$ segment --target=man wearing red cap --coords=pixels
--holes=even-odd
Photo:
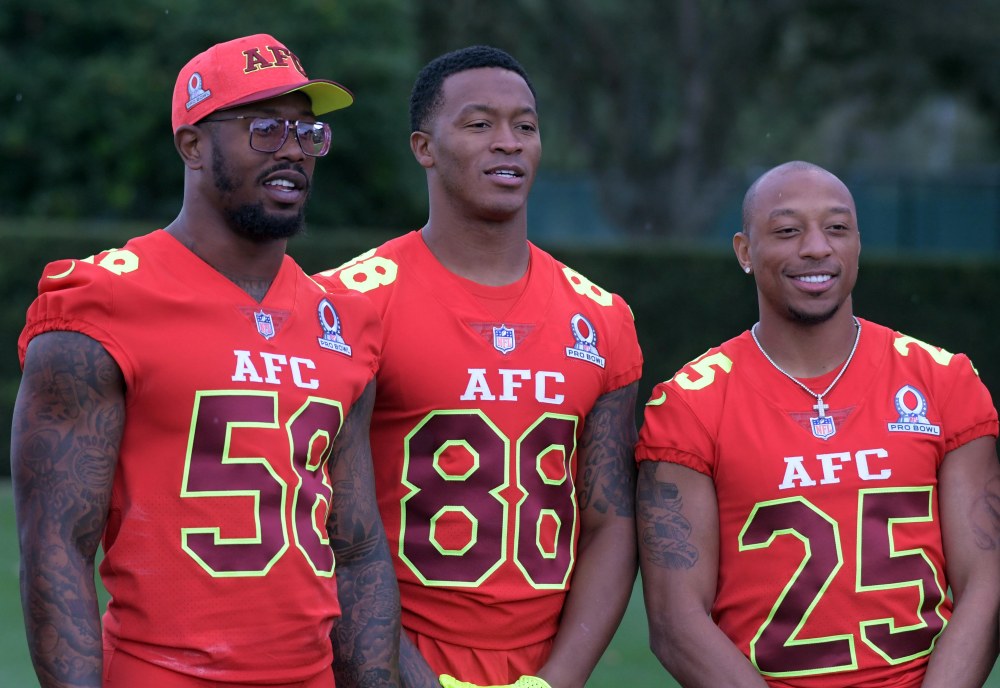
[[[216,45],[188,62],[178,76],[173,98],[174,143],[185,166],[184,201],[178,217],[166,227],[85,259],[57,261],[46,267],[18,345],[24,373],[13,419],[12,462],[21,553],[22,597],[29,648],[41,686],[191,688],[258,685],[315,688],[353,685],[398,685],[399,595],[374,496],[368,433],[381,340],[379,319],[364,297],[327,294],[285,254],[286,240],[300,230],[316,159],[329,152],[330,128],[315,117],[352,104],[352,95],[334,82],[308,79],[296,55],[269,35],[255,35]],[[104,553],[99,573],[111,597],[101,622],[94,582],[95,555],[102,540]]]

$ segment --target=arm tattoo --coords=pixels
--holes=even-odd
[[[613,510],[617,515],[630,518],[634,515],[635,474],[634,451],[637,434],[635,420],[637,382],[601,396],[587,416],[581,442],[581,467],[579,485],[579,501],[581,510],[592,507],[603,513]]]
[[[15,505],[20,543],[22,601],[29,649],[42,685],[99,686],[102,661],[101,630],[93,573],[95,556],[106,523],[117,456],[124,425],[124,383],[116,363],[97,342],[79,333],[51,332],[37,336],[30,345],[14,413],[12,431],[12,471],[15,487]]]
[[[331,461],[335,462],[333,504],[327,526],[331,544],[336,556],[336,577],[342,616],[335,622],[331,637],[334,651],[333,668],[338,686],[393,686],[398,684],[398,659],[400,607],[397,587],[387,542],[374,497],[374,482],[368,438],[368,422],[374,397],[374,383],[371,383],[352,408],[335,444]]]
[[[681,513],[683,503],[678,486],[674,483],[660,481],[655,478],[656,462],[642,461],[639,468],[640,475],[637,496],[637,506],[640,544],[650,562],[663,568],[674,569],[691,569],[699,558],[699,551],[689,540],[691,533],[691,524]]]
[[[406,688],[440,688],[439,678],[405,633],[401,633],[400,654],[400,668],[401,684]]]
[[[986,483],[981,492],[972,502],[970,509],[970,519],[976,544],[980,549],[996,551],[1000,548],[1000,477],[992,476]]]

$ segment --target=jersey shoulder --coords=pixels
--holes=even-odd
[[[585,275],[561,261],[545,251],[531,244],[532,259],[549,263],[551,268],[555,273],[556,282],[567,298],[579,304],[606,317],[634,320],[634,315],[626,302],[621,296],[598,285]]]
[[[412,241],[420,241],[418,232],[410,232],[399,237],[394,238],[351,259],[337,267],[316,273],[312,278],[325,290],[333,294],[343,294],[347,293],[363,295],[381,311],[397,282],[402,267],[406,262],[406,254],[412,251]]]
[[[142,277],[143,258],[150,252],[151,234],[130,240],[123,247],[104,250],[84,258],[61,259],[49,263],[43,270],[38,285],[38,295],[27,311],[26,326],[19,341],[19,349],[23,358],[24,348],[31,337],[45,331],[60,329],[80,331],[93,337],[89,329],[109,327],[123,298],[121,286]]]
[[[681,399],[692,408],[719,404],[736,388],[731,383],[743,368],[757,364],[755,358],[747,355],[748,344],[754,346],[747,331],[739,336],[713,347],[681,366],[671,378],[657,385],[658,394],[669,390],[671,395]]]
[[[904,368],[910,373],[929,380],[942,382],[971,375],[979,377],[968,356],[962,353],[954,353],[904,333],[870,322],[862,321],[864,327],[870,327],[887,340],[888,353],[895,365]]]

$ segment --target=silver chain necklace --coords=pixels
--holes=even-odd
[[[813,433],[817,438],[826,439],[837,431],[832,417],[826,416],[825,412],[830,406],[824,403],[823,398],[828,395],[844,374],[856,353],[860,339],[861,325],[857,318],[852,316],[857,331],[854,343],[849,355],[839,372],[827,388],[822,393],[817,393],[780,367],[765,350],[759,341],[756,332],[759,322],[754,324],[750,331],[752,337],[757,347],[769,363],[778,371],[816,399],[816,404],[812,407],[819,415],[815,418],[810,418]]]

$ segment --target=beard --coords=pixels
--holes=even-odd
[[[305,203],[301,204],[296,215],[277,215],[266,212],[262,201],[254,204],[244,204],[233,207],[228,205],[224,210],[226,219],[231,229],[238,235],[257,243],[263,243],[290,238],[301,233],[304,227],[304,217]],[[212,165],[215,187],[226,198],[239,188],[241,182],[230,172],[224,156],[220,151],[218,146],[213,146]],[[291,167],[290,165],[280,165],[261,174],[260,179],[280,169]]]
[[[827,322],[835,315],[840,308],[842,304],[839,303],[830,310],[819,313],[806,313],[798,310],[792,307],[788,308],[789,315],[795,323],[805,325],[816,325]]]
[[[261,202],[256,204],[246,204],[233,208],[228,208],[225,213],[230,227],[239,235],[256,243],[264,243],[281,239],[287,239],[302,233],[304,226],[304,208],[300,208],[299,212],[293,216],[278,216],[266,213]]]

